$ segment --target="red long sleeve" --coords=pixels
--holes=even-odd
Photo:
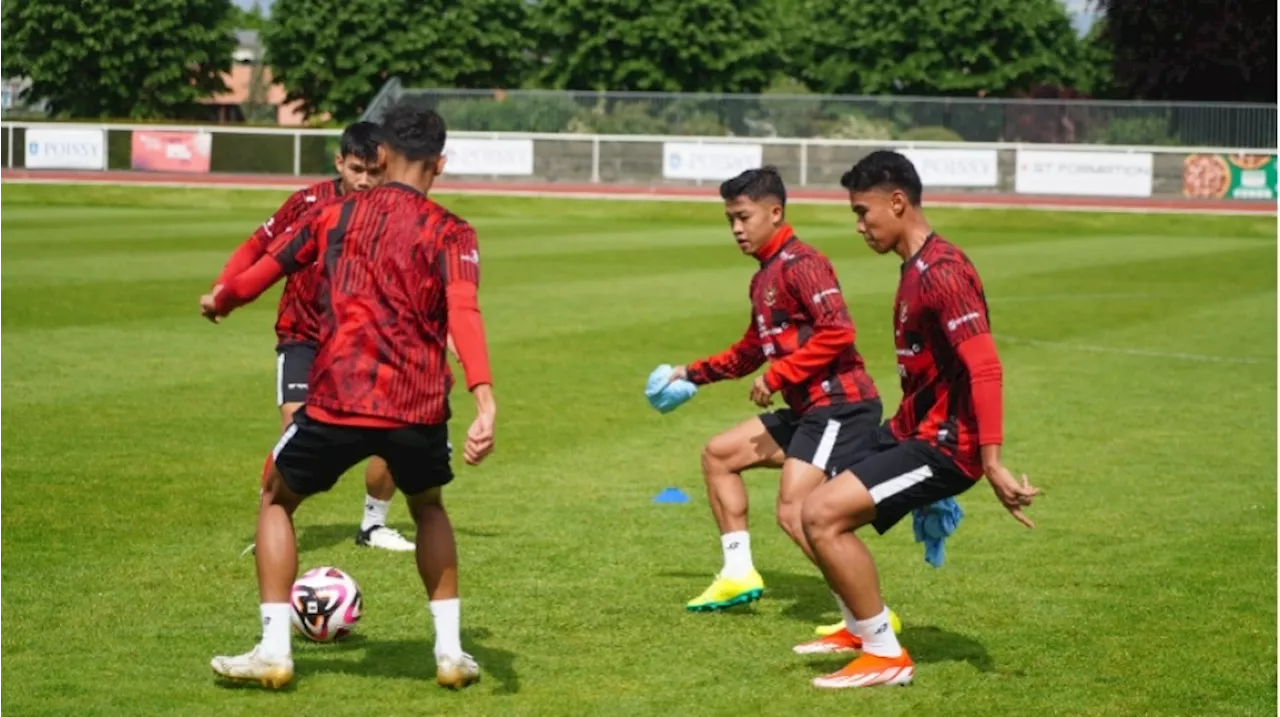
[[[256,233],[243,243],[231,256],[213,285],[225,285],[234,277],[244,272],[254,265],[265,254],[265,246],[259,237],[257,231]]]
[[[448,309],[448,334],[451,336],[464,371],[468,390],[474,390],[478,385],[492,384],[483,320],[479,309],[476,284],[466,281],[451,282],[446,289]]]
[[[715,355],[689,364],[686,369],[689,381],[699,386],[723,380],[741,378],[752,373],[764,363],[765,358],[754,324],[750,322],[742,338],[727,349]]]
[[[222,290],[215,298],[215,308],[219,314],[226,315],[236,308],[252,301],[284,275],[284,268],[274,256],[264,256],[250,268],[225,282]]]
[[[773,362],[764,375],[766,383],[770,389],[777,391],[786,386],[801,383],[817,372],[830,366],[839,354],[854,343],[856,336],[853,328],[836,327],[821,330],[814,334],[802,347],[786,358]]]
[[[992,335],[988,333],[981,333],[966,339],[956,347],[957,352],[968,371],[974,410],[978,426],[979,445],[1001,445],[1003,441],[1003,423],[1002,368]]]

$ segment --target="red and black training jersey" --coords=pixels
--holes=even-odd
[[[293,193],[272,216],[268,218],[232,256],[216,283],[225,285],[229,279],[246,270],[265,254],[276,239],[303,219],[306,214],[337,200],[341,195],[341,180],[336,178],[315,184]],[[320,279],[318,269],[311,267],[288,276],[280,299],[275,327],[278,346],[293,343],[317,344],[319,327],[317,291]]]
[[[279,237],[263,260],[228,283],[215,299],[220,315],[256,297],[283,274],[295,274],[316,263],[321,274],[318,294],[321,311],[319,345],[308,382],[308,413],[321,422],[370,427],[444,423],[449,417],[448,397],[454,381],[446,359],[446,338],[452,332],[470,389],[491,382],[482,323],[476,298],[479,279],[479,255],[476,234],[468,223],[409,186],[393,182],[343,199],[313,213],[305,223]]]
[[[764,376],[770,388],[781,393],[791,410],[802,414],[816,407],[857,402],[878,397],[878,392],[855,345],[855,329],[833,267],[825,255],[796,238],[791,227],[784,225],[756,256],[761,266],[750,282],[751,318],[742,339],[720,354],[688,365],[688,379],[697,384],[744,377],[768,361],[770,365]]]
[[[933,233],[914,257],[904,263],[894,306],[894,334],[903,398],[896,415],[890,420],[890,428],[898,440],[917,439],[929,442],[956,461],[959,468],[974,480],[983,476],[980,448],[978,418],[974,403],[969,372],[961,356],[961,343],[990,333],[989,316],[983,285],[973,264],[959,248]],[[999,425],[992,425],[989,435],[998,436]]]

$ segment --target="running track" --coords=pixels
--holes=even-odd
[[[1080,197],[928,192],[925,201],[930,205],[972,207],[1153,213],[1172,213],[1273,215],[1277,213],[1277,202],[1153,198]],[[0,182],[75,184],[136,185],[170,187],[215,187],[249,189],[298,189],[322,178],[263,175],[153,173],[126,171],[68,171],[9,169],[0,172]],[[517,196],[649,200],[719,200],[714,182],[701,186],[635,186],[598,184],[535,182],[488,182],[457,180],[445,177],[436,185],[439,193]],[[788,192],[788,200],[800,203],[844,203],[848,199],[840,190],[797,188]]]

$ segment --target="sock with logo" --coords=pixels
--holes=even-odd
[[[751,552],[749,533],[745,531],[735,531],[721,535],[724,558],[724,564],[721,574],[726,577],[735,578],[742,578],[746,576],[754,569]]]
[[[361,531],[367,531],[374,527],[381,526],[385,526],[387,518],[390,502],[389,500],[383,501],[367,495],[365,500],[364,515],[361,525]]]
[[[289,603],[261,603],[260,609],[263,631],[261,646],[263,655],[274,658],[291,658],[291,617],[290,613],[291,607]]]
[[[872,618],[857,621],[849,624],[850,629],[853,634],[861,637],[863,642],[862,651],[867,654],[889,658],[897,657],[902,654],[902,650],[890,622],[890,614],[887,607],[883,607],[880,613]]]

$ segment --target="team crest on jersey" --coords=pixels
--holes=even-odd
[[[771,307],[776,303],[776,290],[774,286],[770,286],[765,289],[763,299],[765,304]]]

